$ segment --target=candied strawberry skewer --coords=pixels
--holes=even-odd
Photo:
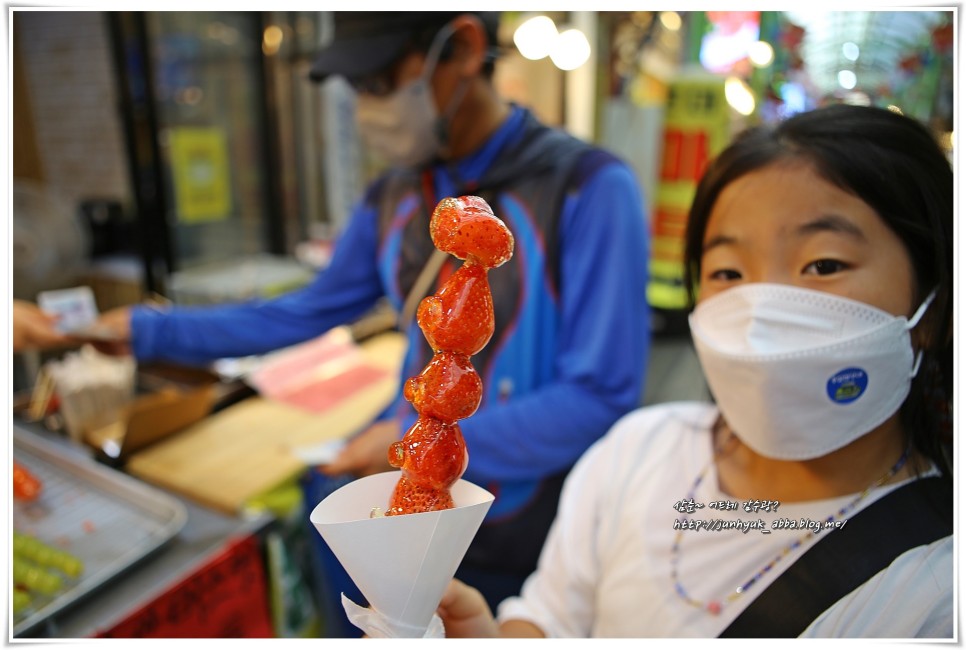
[[[447,351],[470,356],[478,353],[488,342],[494,331],[493,304],[485,267],[473,262],[465,262],[436,293],[423,299],[417,308],[416,319],[432,349],[436,351]]]
[[[450,423],[471,416],[478,408],[482,395],[482,382],[472,365],[468,355],[452,352],[438,352],[420,374],[407,380],[404,389],[404,395],[407,400],[414,404],[421,415]]]
[[[474,196],[464,196],[457,198],[446,198],[439,203],[431,218],[430,232],[434,245],[440,250],[465,261],[478,263],[487,269],[499,267],[512,257],[514,242],[512,235],[503,222],[494,215],[489,205],[482,198]]]
[[[453,504],[449,489],[465,471],[469,457],[457,421],[475,414],[482,397],[482,381],[469,359],[488,343],[494,332],[494,311],[486,271],[504,264],[512,255],[514,241],[511,233],[483,199],[472,195],[442,200],[432,215],[429,231],[436,248],[465,262],[435,294],[422,300],[417,310],[416,321],[434,352],[433,358],[418,376],[410,378],[404,386],[404,395],[420,415],[401,440],[392,444],[388,451],[389,464],[403,470],[391,497],[387,515],[409,514],[452,508]]]
[[[42,482],[30,471],[20,463],[14,461],[12,474],[13,480],[13,492],[14,498],[18,500],[31,501],[36,499],[40,494],[42,490]]]

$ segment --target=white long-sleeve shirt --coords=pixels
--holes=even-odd
[[[712,457],[710,427],[717,415],[714,405],[682,402],[640,409],[624,417],[578,463],[565,485],[558,513],[536,571],[525,584],[521,596],[504,601],[499,608],[499,620],[520,619],[534,623],[551,637],[716,637],[787,567],[823,536],[819,533],[790,554],[717,616],[688,604],[676,595],[670,570],[675,521],[687,519],[738,521],[744,526],[761,521],[770,534],[757,529],[685,530],[680,547],[678,572],[683,586],[692,598],[702,602],[723,600],[804,532],[771,527],[778,519],[823,521],[858,495],[778,506],[777,511],[745,512],[742,501],[720,492]],[[834,604],[810,625],[803,637],[952,638],[953,629],[953,537],[909,550],[873,578]],[[673,507],[688,495],[697,477],[707,466],[708,471],[694,494],[694,502],[706,505],[688,515]],[[897,483],[876,489],[859,503],[853,514],[903,483]],[[711,502],[738,502],[738,510],[711,509]],[[773,501],[772,495],[761,494],[760,501]]]

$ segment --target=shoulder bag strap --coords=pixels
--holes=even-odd
[[[889,493],[847,520],[846,525],[827,534],[759,595],[719,637],[726,638],[784,638],[798,636],[823,612],[886,567],[897,557],[909,549],[931,543],[952,533],[952,489],[949,481],[938,477],[916,480]]]
[[[399,315],[398,325],[399,331],[406,332],[414,319],[417,306],[421,299],[426,296],[429,289],[435,281],[443,264],[449,255],[438,249],[434,249],[434,251],[423,267],[406,298]]]

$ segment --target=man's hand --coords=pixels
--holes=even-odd
[[[79,344],[77,340],[56,330],[57,317],[44,312],[34,303],[22,300],[14,300],[12,305],[13,317],[12,321],[13,329],[13,349],[15,353],[30,349],[38,349],[42,350],[60,347],[66,347]]]
[[[482,594],[477,590],[454,578],[444,592],[436,612],[442,620],[447,638],[494,638],[500,636],[499,628]]]
[[[120,307],[108,311],[102,314],[88,330],[99,334],[96,337],[92,337],[89,341],[100,353],[118,356],[131,354],[130,342],[131,338],[131,311],[129,307]]]
[[[348,442],[337,458],[327,465],[320,466],[319,470],[323,473],[331,476],[348,473],[361,477],[393,469],[388,460],[388,449],[391,443],[397,441],[400,437],[400,426],[397,420],[387,420],[377,422]]]

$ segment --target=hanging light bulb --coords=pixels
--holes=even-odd
[[[275,54],[279,51],[283,38],[283,32],[280,27],[273,25],[268,27],[264,30],[263,37],[262,48],[263,52],[267,57]]]
[[[551,60],[559,69],[567,71],[576,69],[582,65],[589,59],[591,52],[589,41],[581,30],[574,28],[561,32],[557,37],[550,53]]]
[[[847,42],[842,45],[842,52],[844,57],[850,61],[856,61],[859,56],[859,49],[858,45],[853,42]]]
[[[760,68],[764,68],[771,64],[774,59],[774,51],[771,45],[764,41],[757,41],[748,47],[748,55],[749,59],[754,66]]]
[[[531,18],[520,25],[514,32],[513,40],[521,55],[530,60],[539,60],[549,55],[556,41],[558,34],[556,26],[548,16],[539,15]]]
[[[746,83],[739,78],[735,77],[729,77],[725,83],[725,94],[726,100],[731,107],[742,115],[747,116],[753,114],[755,107],[755,99],[753,93]]]
[[[675,32],[680,30],[682,26],[682,21],[680,15],[674,11],[662,11],[659,15],[659,19],[662,25],[667,29]]]
[[[843,88],[849,90],[855,88],[857,81],[856,74],[850,70],[842,70],[838,72],[837,78],[839,85]]]

